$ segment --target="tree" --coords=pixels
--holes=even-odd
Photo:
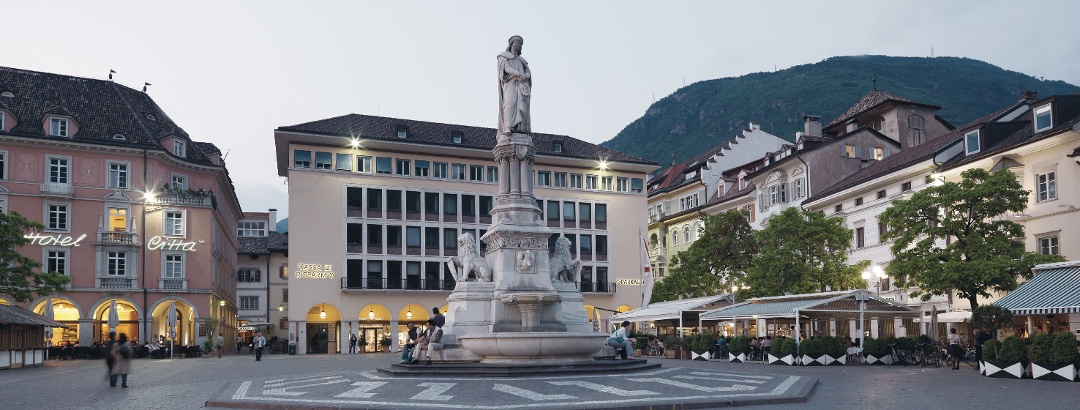
[[[985,305],[975,308],[972,312],[972,324],[977,329],[983,329],[990,332],[996,341],[1000,329],[1004,328],[1011,325],[1013,320],[1013,315],[1011,311],[1005,308],[994,305]],[[995,358],[997,353],[997,345],[995,342],[994,347]]]
[[[1058,255],[1041,255],[1025,251],[1023,226],[1005,218],[1009,212],[1018,213],[1026,209],[1029,192],[1023,188],[1013,173],[1004,169],[992,172],[978,168],[962,171],[960,182],[947,182],[923,189],[907,200],[897,200],[878,217],[889,228],[883,239],[893,241],[891,251],[894,256],[887,269],[899,287],[917,287],[910,295],[927,300],[934,295],[946,295],[954,290],[960,297],[968,300],[972,309],[978,308],[978,296],[991,297],[990,291],[1010,291],[1018,287],[1018,277],[1031,278],[1031,268],[1036,264],[1063,261]]]
[[[23,236],[29,232],[44,230],[44,225],[35,221],[28,220],[13,210],[10,214],[0,213],[0,294],[8,294],[17,301],[24,302],[31,300],[33,291],[40,295],[46,295],[58,292],[65,289],[70,280],[68,276],[55,272],[38,273],[33,270],[42,267],[41,263],[18,252],[18,247],[30,244],[31,240]]]
[[[861,277],[861,271],[868,262],[861,262],[850,267],[847,262],[847,251],[852,245],[853,232],[844,225],[843,219],[836,217],[826,218],[822,212],[803,211],[793,206],[769,218],[764,229],[756,233],[761,250],[748,271],[745,282],[751,288],[746,292],[752,296],[768,296],[781,295],[786,292],[794,294],[865,287],[866,283]]]
[[[748,222],[748,212],[740,210],[731,210],[718,214],[706,216],[697,240],[686,250],[673,256],[671,273],[655,286],[651,301],[656,302],[721,294],[726,293],[739,282],[752,261],[758,249],[753,229]]]

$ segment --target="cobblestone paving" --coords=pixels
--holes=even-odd
[[[428,407],[465,407],[552,408],[598,407],[636,407],[651,403],[653,397],[690,397],[757,394],[774,391],[793,376],[801,377],[797,383],[818,380],[805,404],[782,404],[754,406],[759,409],[804,408],[945,409],[1080,409],[1080,383],[993,379],[979,376],[972,368],[962,369],[856,365],[812,368],[660,359],[662,373],[648,372],[606,377],[576,377],[523,379],[384,379],[373,370],[399,360],[394,354],[307,356],[269,356],[256,363],[253,356],[232,354],[222,358],[135,360],[129,380],[130,389],[110,388],[104,377],[104,364],[100,361],[49,361],[45,366],[0,371],[0,408],[21,409],[157,408],[188,409],[205,407],[206,401],[231,400],[247,381],[247,389],[241,397],[295,399],[276,403],[307,406],[388,408],[392,405],[355,405],[308,402],[304,399],[385,401],[399,408],[401,402]],[[704,391],[725,388],[730,391]],[[267,404],[271,401],[248,400]],[[787,392],[796,390],[793,384]]]

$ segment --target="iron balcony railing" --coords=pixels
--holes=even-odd
[[[408,290],[431,291],[453,291],[456,284],[456,280],[429,280],[422,278],[405,278],[392,280],[385,278],[366,278],[354,276],[341,277],[341,289],[346,290]]]
[[[582,293],[593,293],[614,294],[616,289],[616,283],[610,282],[581,282],[580,285],[580,289]]]

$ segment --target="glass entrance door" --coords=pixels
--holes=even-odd
[[[362,329],[366,345],[361,347],[366,352],[374,352],[381,351],[382,347],[379,343],[381,333],[379,328],[366,328]]]
[[[324,354],[328,353],[329,332],[329,325],[325,323],[309,323],[307,326],[307,335],[308,339],[307,350],[307,354]]]

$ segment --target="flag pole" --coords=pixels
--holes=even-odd
[[[640,265],[641,261],[643,261],[642,248],[641,246],[637,246],[639,251],[639,279],[641,294],[641,302],[640,306],[645,306],[644,295],[645,288],[644,279],[644,267]],[[644,239],[641,235],[641,230],[639,226],[638,231],[639,237],[639,241],[645,242]]]

